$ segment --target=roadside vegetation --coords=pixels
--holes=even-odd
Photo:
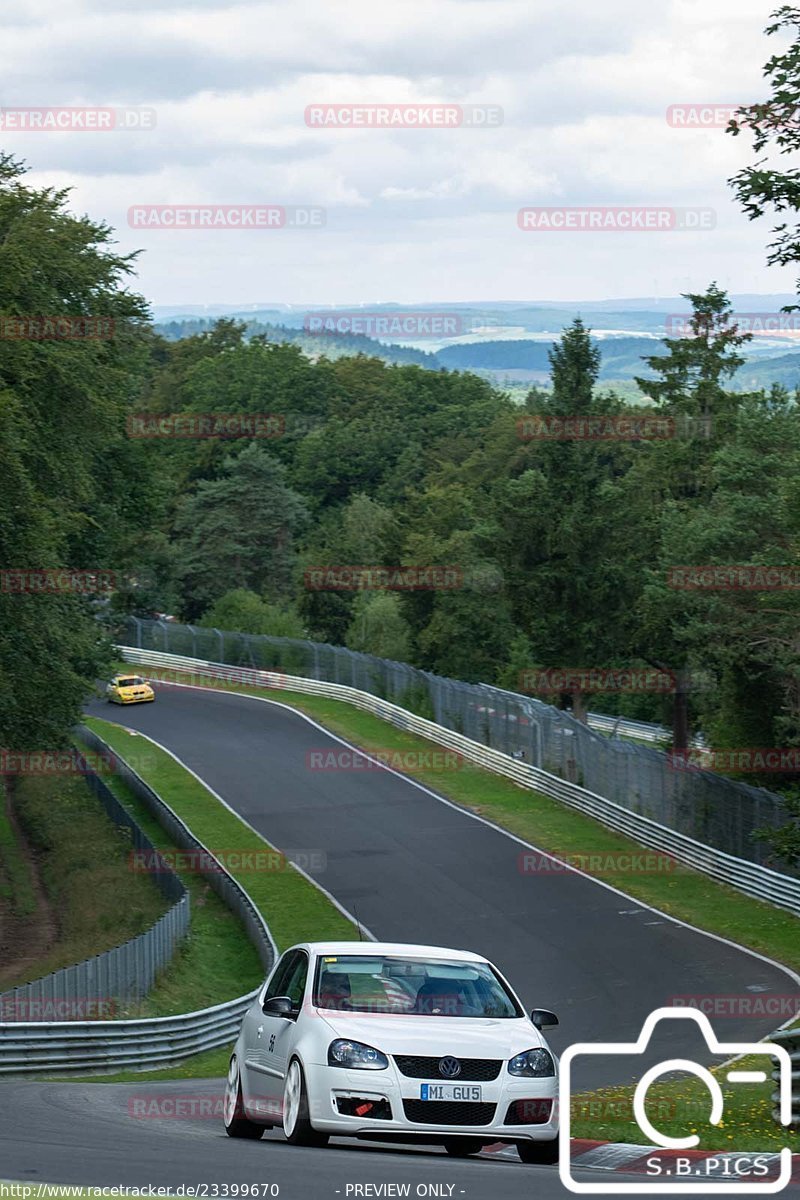
[[[36,907],[31,872],[34,868],[43,888],[47,912],[41,916],[53,925],[51,942],[33,963],[27,954],[33,931],[22,929],[25,940],[15,948],[25,965],[15,975],[12,957],[2,979],[5,990],[110,949],[144,932],[165,912],[166,903],[150,877],[131,872],[128,859],[130,836],[111,822],[81,776],[58,776],[19,777],[14,786],[13,809],[26,845],[3,843],[8,852],[3,862],[15,864],[5,875],[12,881],[12,896],[20,896],[23,915],[32,916]]]
[[[648,1091],[646,1111],[653,1125],[666,1136],[683,1137],[693,1134],[700,1136],[699,1149],[736,1152],[751,1151],[776,1152],[788,1144],[796,1154],[800,1149],[800,1129],[787,1130],[774,1122],[772,1094],[776,1085],[770,1080],[761,1084],[728,1084],[724,1077],[728,1068],[716,1068],[711,1072],[718,1077],[724,1100],[723,1121],[717,1127],[709,1125],[710,1095],[702,1081],[692,1076],[655,1083]],[[574,1096],[572,1102],[571,1136],[575,1138],[639,1144],[650,1144],[633,1117],[633,1097],[635,1088],[631,1086],[600,1090]],[[764,1055],[753,1055],[737,1061],[736,1070],[771,1071],[771,1065]]]

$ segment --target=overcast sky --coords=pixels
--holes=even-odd
[[[72,208],[114,225],[122,250],[141,249],[138,286],[154,304],[283,302],[329,304],[662,296],[704,288],[712,278],[733,292],[793,291],[793,272],[764,266],[769,222],[748,223],[739,212],[725,179],[752,160],[749,138],[668,125],[667,106],[683,103],[744,103],[766,97],[762,65],[781,43],[763,36],[772,0],[376,0],[281,0],[228,5],[208,0],[15,0],[3,10],[0,68],[3,106],[122,106],[155,109],[155,129],[67,132],[2,130],[1,146],[29,163],[35,183],[73,187]],[[520,231],[516,220],[520,207],[563,206],[675,206],[714,209],[717,228],[700,232]],[[484,105],[502,109],[503,123],[481,128],[385,129],[311,128],[305,120],[306,107],[327,103]],[[139,205],[310,205],[326,210],[326,226],[312,229],[133,229],[128,210]]]

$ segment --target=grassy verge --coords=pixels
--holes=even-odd
[[[627,894],[670,915],[748,947],[800,971],[800,926],[793,914],[751,898],[686,867],[668,861],[663,869],[636,872],[628,865],[631,855],[641,857],[643,847],[591,818],[545,796],[464,762],[459,768],[439,771],[410,770],[406,773],[464,807],[479,814],[546,851],[561,856]],[[222,689],[256,695],[290,705],[370,753],[409,754],[430,750],[431,742],[397,729],[382,719],[337,700],[274,689],[250,688],[239,683],[219,684]],[[175,674],[176,680],[192,681],[190,675]]]
[[[282,862],[276,870],[249,869],[229,865],[230,872],[246,890],[267,921],[279,949],[305,939],[326,939],[349,938],[355,935],[353,924],[337,910],[325,896],[289,864]],[[232,851],[261,851],[273,848],[237,816],[222,805],[201,783],[165,752],[147,742],[154,757],[153,763],[144,773],[147,781],[189,826],[196,837],[209,849],[222,848]],[[135,754],[143,744],[141,739],[118,726],[95,717],[86,721],[122,758]]]
[[[32,916],[36,909],[36,902],[30,865],[24,855],[20,851],[16,834],[8,816],[6,805],[7,801],[3,787],[0,784],[0,897],[7,902],[12,913],[17,917],[26,918]]]
[[[246,890],[267,921],[279,951],[295,942],[307,939],[349,939],[357,936],[353,924],[312,884],[289,865],[283,864],[276,870],[252,870],[230,867],[230,872]],[[272,848],[237,816],[224,807],[188,772],[165,752],[147,742],[148,754],[139,772],[187,824],[198,839],[210,849],[223,847],[230,850],[261,851]],[[90,1082],[122,1082],[215,1077],[226,1073],[231,1047],[224,1047],[189,1059],[176,1067],[146,1072],[124,1072],[104,1077],[86,1077]],[[90,718],[85,722],[122,757],[136,758],[143,740],[120,727],[96,718]],[[216,953],[213,945],[198,946],[198,968],[205,971],[211,955]],[[183,986],[183,972],[173,985],[165,978],[160,1002],[169,994],[172,998]],[[162,832],[160,839],[148,827],[147,832],[157,846],[165,844]],[[236,990],[244,992],[254,985],[249,983]],[[233,994],[229,988],[226,999]]]
[[[712,1071],[719,1079],[724,1099],[724,1116],[719,1126],[709,1126],[710,1096],[703,1082],[693,1076],[656,1083],[648,1090],[646,1107],[647,1115],[658,1130],[669,1136],[682,1137],[695,1132],[700,1139],[698,1148],[715,1151],[778,1151],[787,1144],[796,1152],[800,1151],[800,1129],[788,1132],[773,1121],[771,1095],[775,1085],[769,1080],[762,1084],[728,1084],[724,1079],[726,1068]],[[573,1097],[571,1131],[572,1137],[645,1144],[650,1141],[639,1129],[632,1115],[633,1087],[617,1087]],[[756,1055],[736,1061],[736,1070],[770,1071],[771,1067],[765,1057]]]
[[[17,780],[14,797],[14,811],[31,847],[36,851],[40,877],[58,924],[58,940],[34,966],[27,965],[21,974],[4,982],[5,989],[111,949],[147,930],[163,913],[168,905],[148,877],[134,874],[128,869],[129,836],[110,821],[82,777],[30,776]]]
[[[257,987],[263,977],[263,970],[257,953],[238,918],[223,902],[201,875],[191,871],[176,870],[191,895],[191,920],[190,933],[165,971],[161,973],[152,991],[141,1004],[117,1011],[118,1018],[162,1016],[194,1011],[232,999]],[[149,838],[155,848],[167,854],[179,850],[144,805],[118,776],[109,773],[103,779]]]

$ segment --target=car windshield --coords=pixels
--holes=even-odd
[[[141,677],[135,676],[130,676],[128,677],[122,677],[118,679],[118,686],[123,687],[143,686],[145,682]]]
[[[439,1017],[518,1018],[522,1012],[489,963],[397,957],[393,956],[323,955],[317,959],[314,988],[314,1004],[318,1007],[348,1012]]]

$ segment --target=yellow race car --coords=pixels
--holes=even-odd
[[[152,702],[155,698],[154,690],[147,681],[137,675],[125,674],[116,674],[106,686],[106,697],[109,703],[129,704],[133,703]]]

